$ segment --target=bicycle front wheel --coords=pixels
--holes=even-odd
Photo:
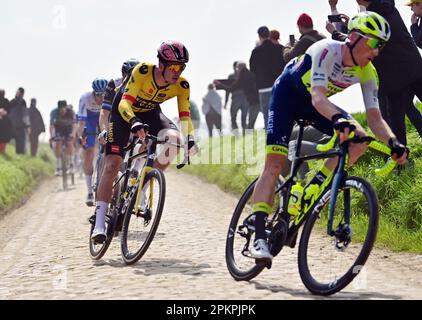
[[[164,206],[166,187],[164,174],[158,169],[154,169],[146,175],[143,186],[141,191],[139,208],[135,211],[135,206],[137,190],[132,193],[132,197],[125,213],[121,239],[121,246],[122,256],[125,263],[130,265],[135,263],[141,259],[148,249],[154,237],[159,224]]]
[[[329,201],[331,197],[331,189],[325,192],[316,208],[306,222],[302,234],[299,247],[299,255],[298,259],[300,276],[304,284],[311,293],[321,295],[331,295],[343,289],[359,274],[368,258],[376,238],[379,220],[378,201],[375,191],[367,181],[358,177],[348,177],[345,181],[343,187],[338,192],[333,220],[333,230],[335,235],[331,236],[327,235],[327,226],[329,211]],[[348,210],[350,214],[350,222],[345,221],[345,214]]]
[[[106,232],[107,236],[106,241],[100,244],[94,242],[91,238],[95,225],[95,215],[89,219],[91,224],[89,239],[89,247],[91,258],[94,260],[98,260],[102,258],[106,252],[110,245],[113,238],[114,231],[114,227],[116,223],[117,215],[113,212],[114,213],[109,212],[106,216]]]

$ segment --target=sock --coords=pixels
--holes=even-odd
[[[259,239],[263,239],[266,240],[265,224],[265,220],[267,216],[271,214],[272,210],[272,207],[268,204],[264,202],[256,202],[252,207],[252,211],[255,215],[255,240]]]
[[[56,158],[56,167],[59,171],[61,168],[61,159]]]
[[[108,203],[101,201],[97,201],[96,204],[96,218],[95,229],[105,229],[105,218],[108,208]]]
[[[145,209],[147,205],[147,201],[148,197],[146,193],[146,192],[150,192],[149,188],[150,186],[150,181],[148,181],[143,187],[142,189],[141,198],[139,206],[140,206],[141,210],[145,210]]]
[[[134,164],[132,168],[132,170],[134,170],[138,172],[139,173],[141,169],[141,165],[143,164],[141,160],[142,159],[137,158],[139,159],[136,159]]]
[[[92,188],[92,176],[85,175],[87,190],[88,190],[88,194],[92,194],[93,193]]]
[[[266,240],[265,224],[265,220],[267,216],[268,215],[264,212],[256,212],[255,215],[255,240],[262,239]]]

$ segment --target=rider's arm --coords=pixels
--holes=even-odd
[[[334,54],[332,49],[328,46],[324,46],[320,48],[317,54],[314,55],[310,73],[311,77],[310,79],[312,103],[318,112],[328,119],[332,120],[332,116],[339,113],[335,105],[329,101],[327,96],[329,79],[328,75],[333,68],[334,62]]]
[[[384,17],[389,15],[393,13],[395,8],[395,1],[393,0],[372,0],[369,4],[367,8],[368,11],[371,11],[376,12]]]
[[[50,117],[50,126],[49,130],[50,132],[50,138],[53,138],[55,135],[55,130],[54,125],[56,118],[56,114],[54,109],[52,112],[51,110]]]
[[[360,73],[362,93],[367,116],[368,125],[371,130],[375,135],[376,137],[385,143],[388,144],[389,139],[395,137],[390,128],[383,118],[379,109],[378,92],[378,86],[379,82],[377,73],[375,67],[370,63],[364,67]]]
[[[395,136],[390,128],[386,122],[382,117],[380,110],[377,108],[371,108],[366,111],[368,125],[370,129],[374,134],[377,138],[386,144],[388,144],[390,138],[395,138]]]
[[[317,111],[325,117],[331,120],[333,115],[338,114],[339,112],[335,105],[329,101],[329,100],[326,95],[327,89],[326,87],[320,86],[314,86],[311,90],[312,99],[312,103]]]
[[[190,88],[189,83],[185,80],[181,80],[179,83],[179,90],[177,98],[178,102],[178,106],[179,116],[182,132],[185,137],[189,135],[194,136],[194,130],[191,119],[190,110],[190,104],[189,100],[190,94]]]
[[[78,136],[81,136],[83,132],[85,124],[87,117],[86,102],[85,104],[86,99],[84,97],[86,96],[82,96],[79,101],[79,110],[77,116],[78,123],[79,125],[78,132]]]
[[[142,84],[145,73],[141,73],[140,70],[141,68],[145,68],[145,65],[140,64],[135,67],[129,80],[125,88],[124,93],[118,106],[118,110],[123,119],[130,124],[131,119],[136,117],[132,109],[132,106],[135,102],[140,88]]]
[[[73,111],[72,113],[73,113],[72,131],[72,136],[73,138],[77,138],[78,134],[77,136],[77,130],[78,128],[77,123],[76,116]]]
[[[115,95],[116,85],[115,81],[112,78],[108,83],[106,89],[104,99],[102,105],[102,110],[111,111],[112,107],[112,103]]]
[[[105,130],[107,131],[108,129],[109,119],[110,111],[107,110],[103,108],[102,110],[101,108],[99,119],[100,132],[101,132]]]

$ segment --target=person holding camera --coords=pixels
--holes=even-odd
[[[422,116],[419,110],[414,106],[413,101],[415,94],[420,100],[422,97],[422,61],[421,56],[404,23],[399,12],[395,6],[394,0],[355,0],[363,11],[372,11],[377,13],[384,17],[390,24],[392,36],[387,45],[381,50],[379,55],[374,59],[373,63],[379,75],[379,92],[378,96],[382,115],[400,141],[407,144],[406,132],[405,117],[407,115],[410,121],[415,127],[422,138]],[[347,37],[340,33],[336,39],[333,32],[333,39],[341,41]],[[337,4],[337,0],[328,0],[332,10]]]
[[[302,13],[299,17],[297,21],[297,25],[301,36],[297,42],[296,42],[291,34],[290,39],[290,43],[286,44],[283,53],[283,57],[286,62],[288,62],[292,59],[301,55],[305,53],[308,48],[313,44],[318,41],[326,38],[325,36],[317,31],[313,27],[313,21],[311,17],[306,13]]]

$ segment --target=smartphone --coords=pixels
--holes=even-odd
[[[340,22],[342,22],[341,17],[340,15],[328,15],[328,20],[333,23]]]
[[[289,35],[289,40],[291,45],[293,46],[295,43],[295,36],[296,35],[293,34]]]

